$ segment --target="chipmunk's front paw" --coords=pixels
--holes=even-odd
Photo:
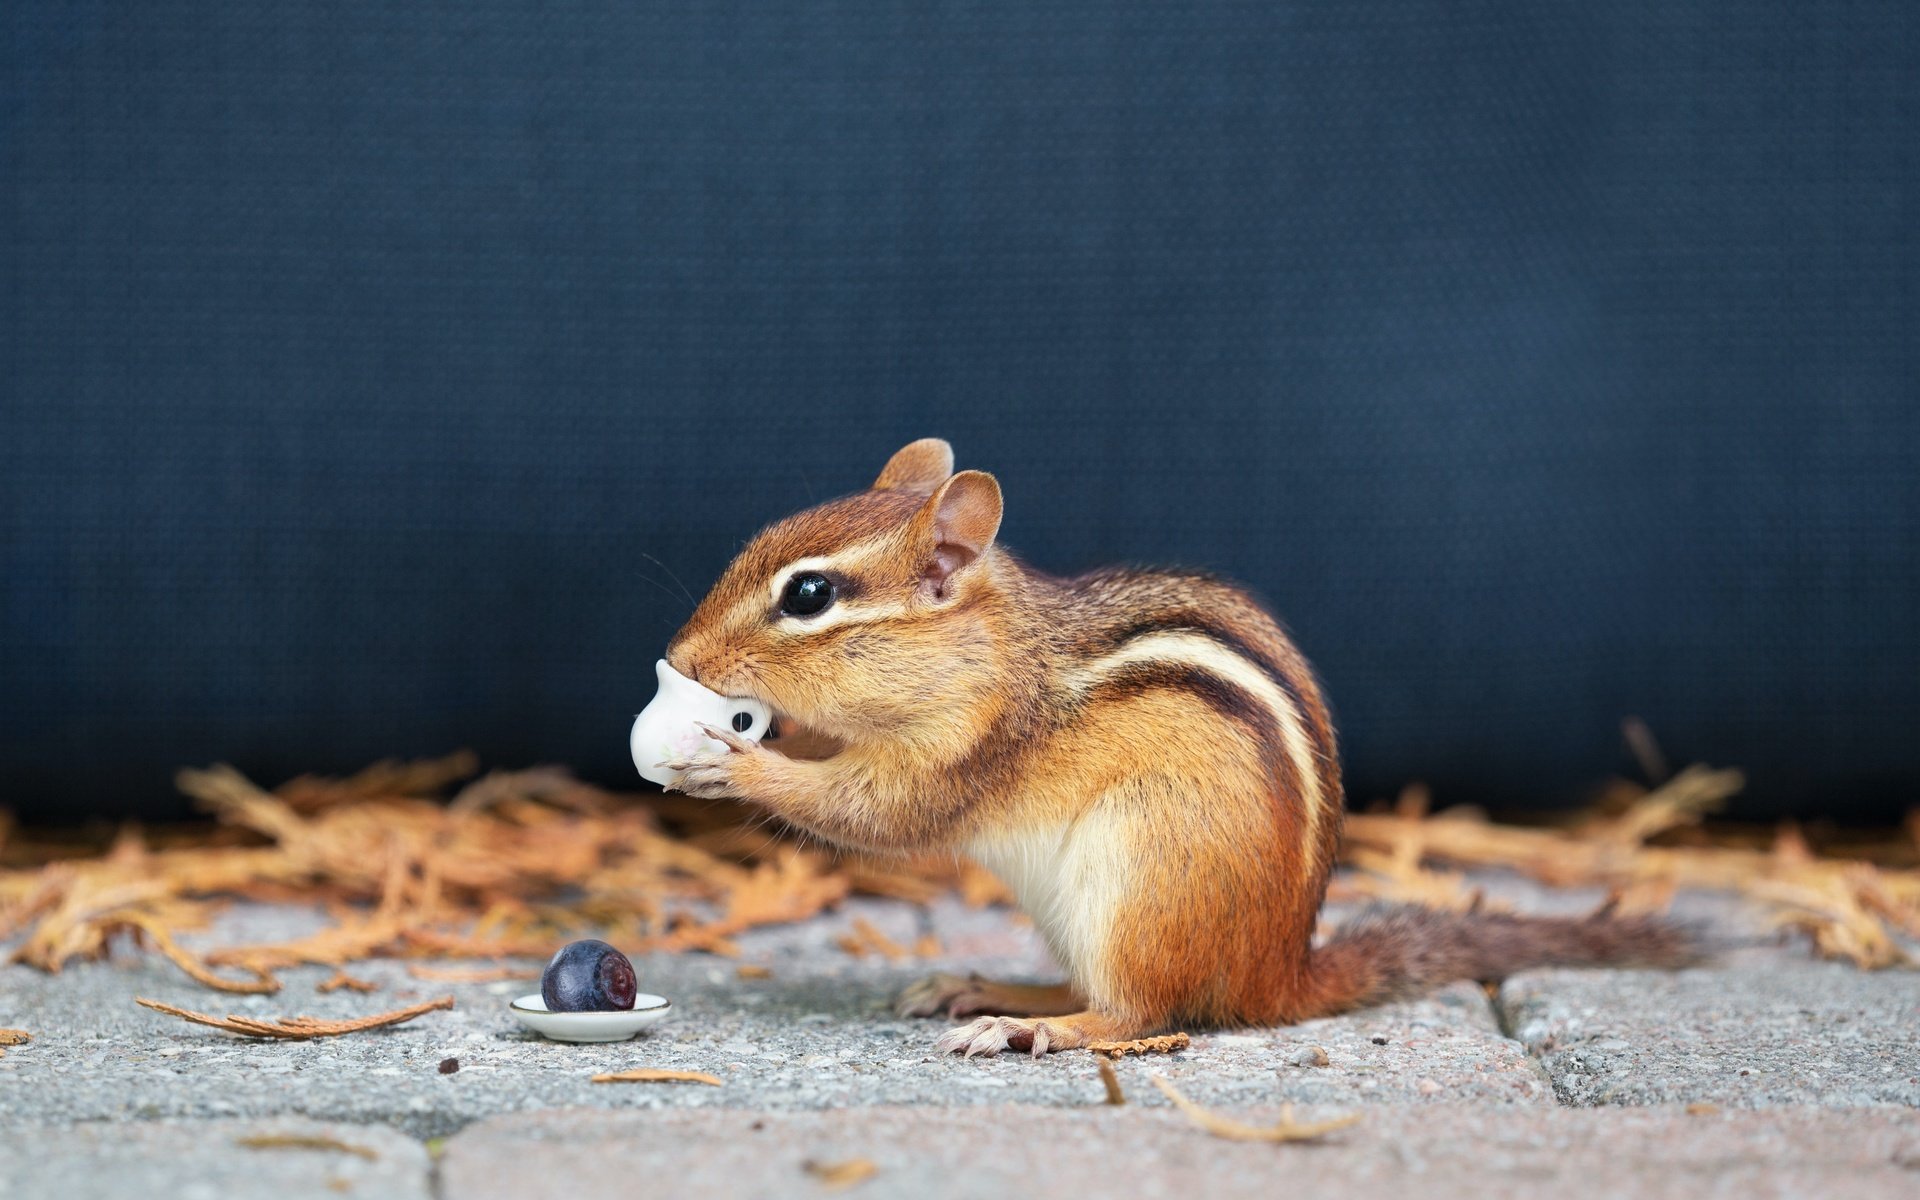
[[[678,773],[676,780],[664,786],[666,791],[677,791],[702,799],[745,798],[734,778],[734,763],[731,751],[714,754],[701,754],[681,759],[669,760],[658,765]]]
[[[659,763],[661,767],[678,773],[678,777],[665,789],[705,799],[748,799],[748,784],[760,764],[760,757],[769,752],[727,730],[701,725],[701,729],[708,737],[723,743],[728,748],[715,752],[703,752]]]
[[[920,980],[903,990],[896,999],[896,1012],[904,1017],[925,1017],[943,1014],[954,1019],[971,1014],[979,1009],[965,1007],[965,1000],[973,993],[980,978],[977,974],[967,977],[941,972]]]
[[[1061,1045],[1056,1039],[1056,1029],[1043,1019],[1000,1017],[985,1017],[950,1030],[937,1040],[936,1049],[942,1052],[962,1053],[969,1058],[980,1054],[992,1056],[1005,1049],[1030,1051],[1033,1057],[1039,1058],[1053,1049],[1065,1049],[1077,1044],[1070,1039]]]

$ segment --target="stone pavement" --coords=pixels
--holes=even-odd
[[[1181,1055],[1119,1064],[1131,1103],[1109,1108],[1089,1055],[961,1060],[930,1052],[945,1022],[894,1018],[890,994],[931,968],[1044,978],[1050,969],[1033,933],[1003,912],[861,900],[808,923],[747,934],[744,960],[770,967],[771,978],[740,978],[734,962],[696,955],[640,959],[642,986],[674,1000],[675,1016],[636,1042],[589,1047],[545,1042],[519,1028],[504,1006],[533,983],[450,985],[411,978],[401,962],[359,965],[381,992],[314,994],[324,970],[290,971],[277,997],[217,996],[152,955],[74,966],[58,977],[0,967],[0,1027],[27,1028],[37,1039],[0,1057],[0,1197],[169,1195],[525,1197],[566,1187],[571,1195],[813,1195],[830,1189],[803,1165],[867,1158],[877,1171],[847,1195],[1250,1194],[1315,1187],[1353,1194],[1755,1195],[1920,1195],[1920,972],[1863,973],[1786,946],[1738,950],[1712,965],[1678,973],[1543,971],[1510,978],[1495,994],[1461,983],[1421,1000],[1281,1029],[1202,1034]],[[448,992],[458,1005],[397,1028],[308,1043],[260,1043],[178,1021],[133,1005],[136,994],[206,1011],[349,1017]],[[1237,1144],[1208,1136],[1169,1108],[1148,1077],[1158,1073],[1198,1102],[1254,1122],[1296,1103],[1303,1119],[1359,1111],[1361,1123],[1313,1145]],[[939,959],[895,964],[851,957],[833,943],[859,915],[906,944],[931,931],[945,947]],[[301,909],[237,907],[203,945],[297,934],[320,918]],[[592,1073],[643,1066],[709,1071],[724,1085],[591,1084]],[[1495,877],[1490,894],[1539,910],[1592,902]],[[1736,927],[1741,915],[1722,897],[1686,897],[1691,912]]]

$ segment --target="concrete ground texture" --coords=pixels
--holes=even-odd
[[[892,994],[933,969],[1045,980],[1054,973],[1033,931],[1007,911],[861,900],[802,924],[758,930],[741,937],[744,964],[698,954],[637,958],[642,988],[671,998],[674,1015],[633,1042],[577,1046],[546,1041],[518,1026],[506,1005],[536,982],[450,984],[416,978],[401,961],[355,965],[380,991],[315,993],[325,969],[288,970],[282,993],[258,998],[210,993],[157,956],[127,953],[50,976],[19,966],[0,967],[0,1025],[34,1035],[0,1059],[0,1197],[208,1197],[851,1196],[1005,1197],[1096,1194],[1154,1196],[1920,1196],[1920,974],[1820,962],[1797,944],[1754,944],[1687,971],[1539,971],[1513,977],[1494,990],[1461,982],[1414,1001],[1284,1028],[1196,1033],[1185,1051],[1115,1064],[1127,1104],[1111,1107],[1090,1054],[962,1060],[931,1049],[949,1022],[895,1017]],[[265,1042],[186,1023],[135,1005],[136,995],[221,1015],[357,1017],[445,994],[457,1005],[397,1027],[308,1042]],[[1358,1123],[1311,1142],[1277,1144],[1216,1138],[1167,1103],[1153,1076],[1220,1114],[1253,1125],[1358,1114]],[[305,908],[238,906],[194,944],[205,946],[299,934],[323,921]],[[862,917],[904,944],[934,933],[940,957],[900,962],[853,957],[835,943]],[[1524,909],[1565,911],[1597,900],[1488,876],[1488,893]],[[1734,933],[1751,933],[1755,915],[1721,896],[1688,895],[1680,911]],[[722,1083],[592,1083],[593,1074],[642,1066],[708,1072]]]

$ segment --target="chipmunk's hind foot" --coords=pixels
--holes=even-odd
[[[976,973],[965,976],[939,972],[906,988],[896,1000],[896,1010],[901,1016],[923,1017],[943,1014],[952,1020],[977,1014],[1028,1016],[1053,1016],[1071,1014],[1085,1009],[1085,1003],[1068,984],[1040,985],[1007,983],[986,979]]]
[[[1134,1022],[1124,1021],[1090,1010],[1058,1016],[1026,1018],[984,1017],[948,1031],[936,1041],[937,1051],[963,1054],[967,1057],[998,1054],[1003,1050],[1026,1051],[1036,1058],[1057,1051],[1080,1048],[1097,1041],[1121,1041],[1135,1039],[1151,1031]]]

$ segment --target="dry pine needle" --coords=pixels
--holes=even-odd
[[[371,1161],[377,1160],[379,1154],[370,1148],[319,1135],[263,1134],[246,1136],[235,1139],[236,1144],[253,1149],[303,1149],[329,1151],[355,1155]]]
[[[1356,1124],[1361,1118],[1360,1113],[1316,1123],[1300,1123],[1293,1120],[1291,1104],[1283,1108],[1280,1122],[1270,1126],[1255,1126],[1213,1113],[1188,1099],[1163,1077],[1156,1075],[1151,1079],[1168,1100],[1198,1126],[1211,1135],[1229,1140],[1255,1142],[1289,1142],[1311,1140]]]
[[[1171,1034],[1123,1041],[1105,1041],[1089,1043],[1087,1048],[1094,1054],[1114,1059],[1131,1055],[1170,1054],[1189,1048],[1191,1037],[1183,1031]]]
[[[341,1035],[405,1023],[429,1012],[453,1009],[455,1000],[449,995],[406,1008],[359,1018],[344,1020],[323,1020],[302,1016],[265,1021],[231,1014],[222,1018],[181,1008],[145,998],[136,998],[136,1002],[145,1007],[195,1023],[247,1036],[287,1040],[304,1040]]]
[[[831,1163],[810,1161],[803,1163],[803,1168],[823,1184],[831,1188],[848,1188],[871,1178],[878,1173],[878,1166],[869,1159],[855,1158]]]
[[[631,1082],[687,1082],[704,1084],[710,1086],[722,1086],[725,1081],[709,1073],[695,1071],[651,1068],[639,1068],[624,1071],[600,1073],[591,1076],[591,1082],[598,1083]]]
[[[381,985],[376,982],[354,976],[343,970],[337,970],[329,978],[316,985],[316,991],[325,994],[344,989],[363,994],[378,990]]]

